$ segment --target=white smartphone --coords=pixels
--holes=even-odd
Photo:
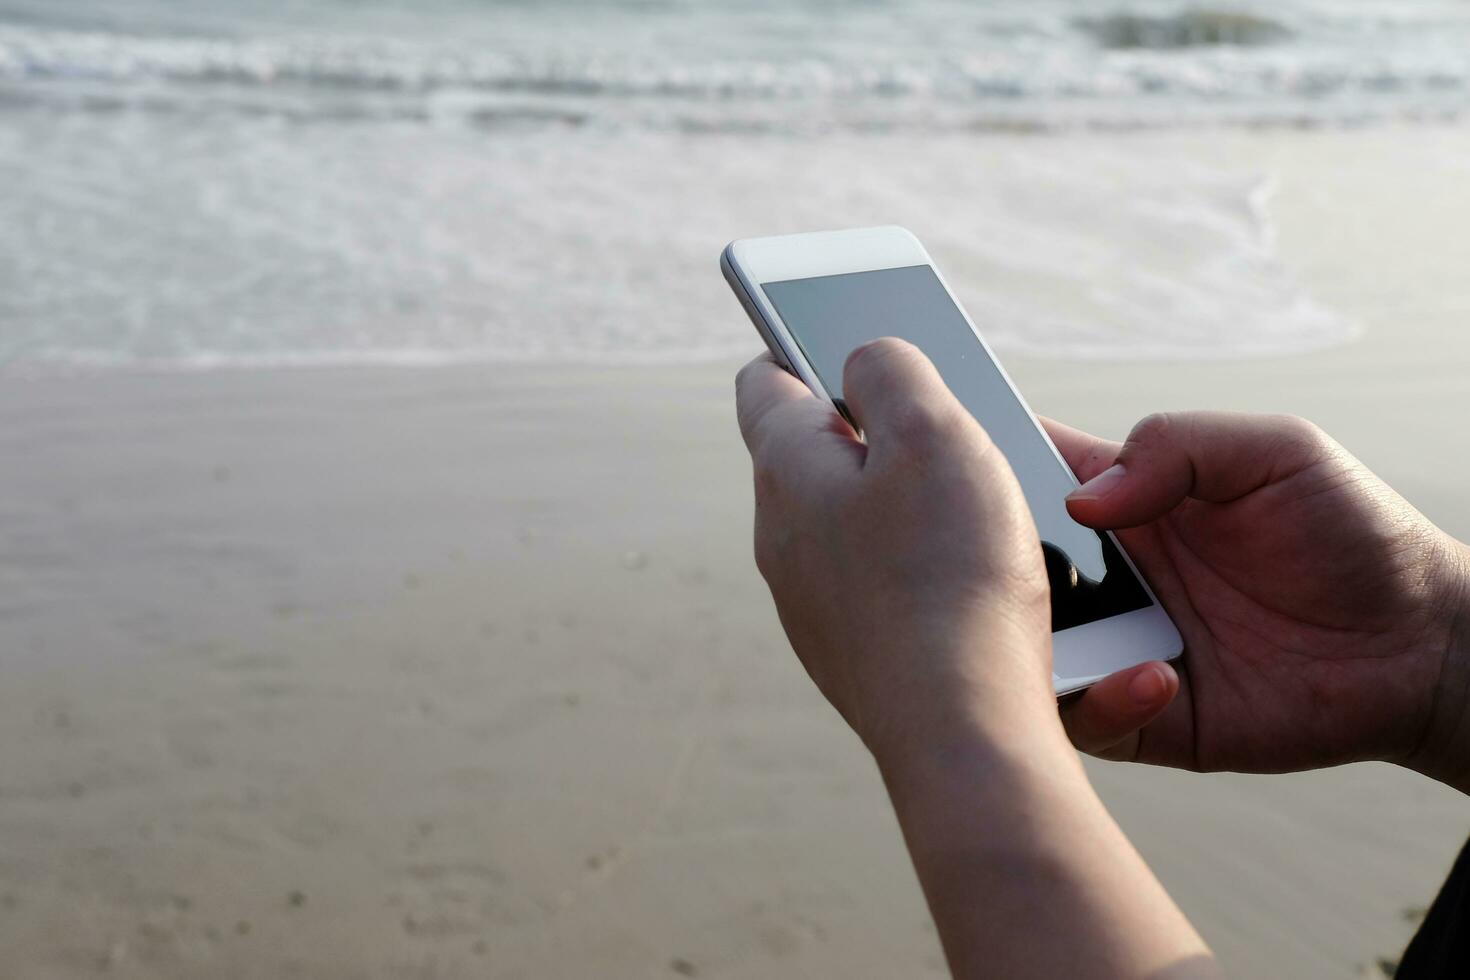
[[[841,372],[850,351],[881,336],[900,336],[924,350],[955,395],[983,425],[1015,471],[1040,533],[1051,585],[1055,691],[1059,695],[1077,691],[1118,670],[1151,660],[1176,658],[1182,651],[1182,637],[1112,534],[1096,532],[1071,520],[1063,501],[1078,482],[915,236],[903,228],[891,226],[741,240],[729,244],[720,259],[723,273],[777,360],[819,395],[842,409]]]

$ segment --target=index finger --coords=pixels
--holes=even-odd
[[[748,449],[754,457],[767,435],[763,423],[772,412],[782,406],[805,401],[816,403],[816,398],[803,382],[781,367],[770,352],[765,352],[744,365],[736,375],[736,403],[739,426]]]
[[[1122,447],[1121,443],[1104,439],[1046,417],[1038,417],[1052,441],[1080,482],[1086,482],[1112,465]]]
[[[783,370],[768,353],[747,364],[737,376],[737,409],[741,430],[754,465],[758,504],[774,487],[783,486],[800,498],[817,502],[830,500],[839,482],[860,473],[867,449],[830,401],[813,394],[800,379]]]

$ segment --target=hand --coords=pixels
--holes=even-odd
[[[819,688],[868,745],[880,767],[955,977],[1217,976],[1207,948],[1102,808],[1061,728],[1052,691],[1049,590],[1037,533],[1015,477],[1001,454],[916,347],[888,338],[857,349],[846,362],[843,385],[846,404],[864,433],[862,440],[835,410],[765,356],[746,366],[737,380],[739,419],[755,467],[756,557],[793,647]]]
[[[1465,591],[1463,550],[1316,427],[1297,418],[1224,413],[1181,413],[1148,417],[1121,446],[1048,421],[1051,436],[1084,485],[1069,498],[1069,512],[1088,527],[1124,530],[1117,534],[1184,635],[1186,653],[1180,663],[1181,692],[1172,702],[1173,673],[1157,663],[1107,679],[1063,710],[1074,743],[1095,755],[1201,770],[1291,771],[1369,759],[1398,761],[1432,773],[1443,767],[1440,733],[1455,729],[1463,699],[1441,697]],[[1136,675],[1155,676],[1129,690]]]
[[[978,423],[955,399],[925,356],[906,342],[885,338],[855,350],[844,366],[845,403],[865,434],[862,441],[837,412],[766,355],[745,366],[736,381],[739,420],[755,469],[755,555],[795,651],[820,689],[880,760],[967,736],[977,729],[1014,732],[1019,726],[1041,745],[1050,725],[1059,748],[1069,751],[1056,716],[1050,671],[1049,593],[1037,533],[1013,473]]]

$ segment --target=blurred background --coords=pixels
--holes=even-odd
[[[17,977],[713,977],[942,975],[943,961],[875,771],[792,658],[749,557],[749,474],[733,421],[731,376],[761,345],[715,269],[730,238],[876,223],[906,224],[924,240],[1037,411],[1119,438],[1144,413],[1183,406],[1293,411],[1315,419],[1451,533],[1470,535],[1462,419],[1470,310],[1470,4],[1457,0],[1240,3],[1086,2],[531,0],[0,0],[0,972]],[[1384,976],[1470,825],[1470,808],[1452,792],[1378,764],[1289,777],[1202,776],[1090,763],[1105,800],[1233,973],[1302,977]]]

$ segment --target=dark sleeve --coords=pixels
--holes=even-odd
[[[1470,842],[1466,843],[1420,927],[1406,949],[1394,975],[1397,980],[1426,980],[1430,978],[1457,978],[1470,977]]]

